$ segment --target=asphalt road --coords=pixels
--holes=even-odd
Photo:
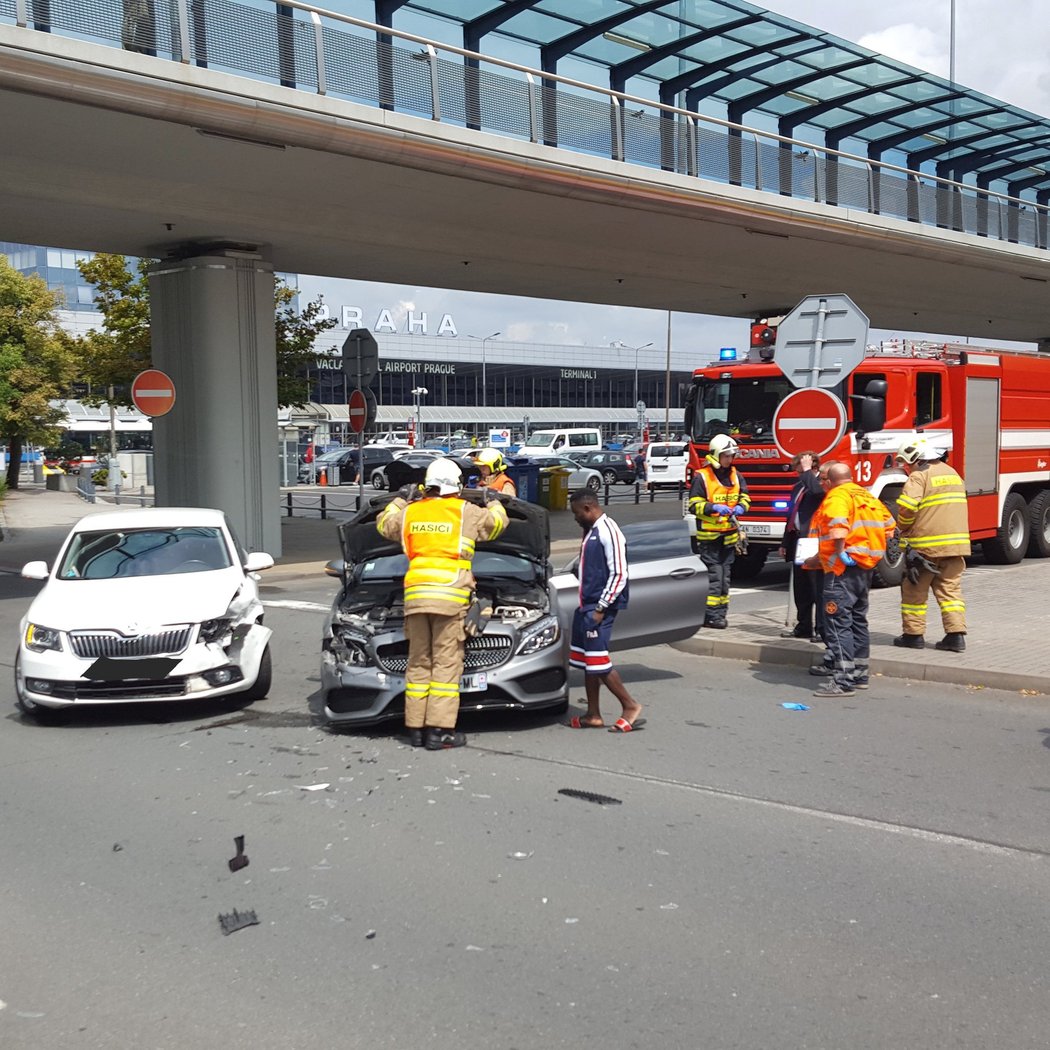
[[[317,648],[325,586],[284,584],[263,590],[275,636],[272,695],[249,709],[153,707],[82,716],[66,727],[36,727],[14,714],[8,655],[0,702],[0,804],[4,827],[0,1043],[6,1050],[133,1047],[310,1050],[317,1048],[754,1048],[1044,1048],[1050,1023],[1047,896],[1050,855],[1050,710],[1045,699],[876,678],[869,693],[835,703],[810,698],[811,680],[791,669],[700,659],[664,646],[622,655],[618,665],[647,711],[649,725],[631,736],[569,731],[548,718],[468,718],[469,748],[443,753],[416,752],[386,733],[330,734],[316,724]],[[0,576],[0,631],[11,640],[33,585]],[[223,937],[217,915],[254,908],[260,923]],[[234,875],[226,867],[240,833],[251,864]],[[615,798],[607,805],[558,793],[565,788]],[[782,702],[809,703],[805,713],[783,709]]]

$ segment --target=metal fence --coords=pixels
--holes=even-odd
[[[1035,203],[763,132],[474,53],[296,2],[248,3],[213,0],[0,0],[0,19],[52,33],[119,46],[127,50],[227,72],[438,121],[692,177],[1044,249],[1048,246],[1048,208]]]

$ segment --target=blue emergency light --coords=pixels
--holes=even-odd
[[[786,510],[789,505],[789,501],[785,500],[777,500],[773,502],[773,509],[778,510]]]
[[[732,361],[736,360],[737,353],[735,347],[722,347],[719,351],[719,361]]]

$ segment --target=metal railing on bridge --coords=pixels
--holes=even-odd
[[[215,0],[0,0],[0,17],[22,26],[122,47],[129,50],[528,141],[716,182],[1044,249],[1048,247],[1048,208],[1030,201],[781,136],[511,63],[291,0],[265,6]]]

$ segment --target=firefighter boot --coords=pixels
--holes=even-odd
[[[961,653],[965,651],[966,646],[965,641],[965,632],[952,632],[945,635],[943,639],[935,644],[935,648],[939,650],[957,653]]]
[[[425,734],[423,728],[411,727],[406,727],[407,736],[410,746],[415,747],[423,747],[425,742]]]
[[[893,638],[893,646],[905,648],[922,649],[925,647],[924,635],[919,635],[901,634],[903,635]]]
[[[438,750],[461,747],[466,744],[465,735],[455,730],[435,727],[427,727],[426,731],[425,749],[430,750]]]

